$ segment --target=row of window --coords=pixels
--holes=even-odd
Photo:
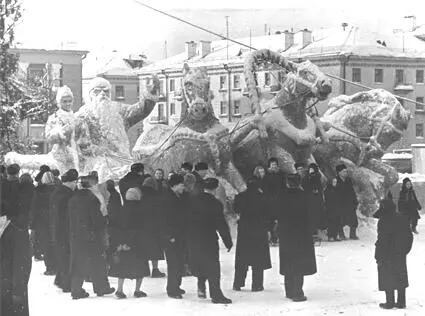
[[[220,101],[220,115],[228,115],[228,102],[226,101]],[[231,109],[234,116],[235,115],[239,115],[240,113],[240,100],[234,100],[233,103],[233,108]]]
[[[375,68],[374,75],[374,82],[377,83],[383,83],[384,81],[384,69],[380,68]],[[404,84],[405,82],[404,69],[396,69],[395,74],[395,84]],[[352,68],[352,81],[355,82],[361,82],[361,68]],[[416,81],[414,81],[418,84],[423,84],[425,80],[424,75],[424,70],[420,69],[416,69]]]

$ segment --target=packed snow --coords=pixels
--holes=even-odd
[[[247,285],[241,293],[232,291],[235,248],[229,254],[225,249],[221,249],[222,273],[222,287],[225,295],[233,300],[232,305],[214,305],[208,300],[197,299],[196,290],[196,279],[192,277],[183,278],[182,287],[187,293],[182,301],[168,298],[165,292],[166,279],[155,279],[147,278],[143,281],[142,290],[148,294],[147,298],[133,299],[134,283],[127,280],[124,289],[129,298],[122,300],[116,299],[114,295],[99,298],[94,295],[90,284],[85,283],[85,289],[91,294],[90,298],[76,301],[72,300],[69,294],[64,294],[53,285],[53,277],[44,277],[44,263],[34,262],[29,288],[31,316],[53,316],[97,315],[101,316],[134,315],[197,315],[207,316],[212,315],[298,315],[312,316],[319,315],[371,316],[388,315],[425,315],[423,288],[425,261],[425,223],[423,219],[419,221],[418,230],[420,234],[414,237],[413,249],[407,258],[410,286],[407,290],[407,309],[387,311],[379,308],[378,303],[384,301],[385,294],[377,290],[377,270],[374,258],[374,245],[376,238],[376,220],[372,219],[359,228],[360,241],[323,242],[316,247],[318,271],[317,275],[305,277],[304,290],[308,298],[307,302],[297,303],[285,298],[283,287],[283,277],[279,275],[278,247],[271,247],[271,253],[273,268],[265,272],[264,292],[254,293],[250,291],[250,273],[247,280]],[[160,261],[160,269],[166,272],[165,261]],[[111,285],[116,287],[117,280],[110,278]]]

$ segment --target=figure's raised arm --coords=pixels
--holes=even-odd
[[[158,77],[156,75],[152,75],[152,84],[147,84],[145,88],[142,92],[140,100],[136,103],[131,105],[127,104],[120,103],[120,113],[125,121],[128,128],[134,125],[145,118],[151,113],[159,99],[159,89],[160,85]]]

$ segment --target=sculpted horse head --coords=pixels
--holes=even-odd
[[[282,84],[282,88],[278,93],[276,97],[276,104],[284,109],[287,105],[292,106],[296,103],[304,103],[313,98],[320,100],[325,100],[332,91],[331,81],[320,71],[318,67],[309,61],[305,61],[301,63],[295,63],[287,60],[279,54],[266,49],[256,51],[246,58],[244,67],[245,73],[245,77],[253,111],[260,111],[258,107],[259,101],[259,94],[256,88],[258,84],[255,73],[259,66],[268,63],[282,67],[285,73],[284,80]]]
[[[205,130],[199,123],[203,123],[208,125],[216,120],[211,102],[213,98],[213,95],[210,89],[210,82],[207,73],[206,67],[191,68],[185,63],[183,67],[182,74],[183,74],[181,88],[182,86],[182,118],[186,124],[193,125],[192,127],[196,130]]]

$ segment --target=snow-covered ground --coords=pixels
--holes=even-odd
[[[30,283],[30,316],[60,316],[83,316],[87,315],[104,316],[115,315],[187,315],[241,315],[245,316],[264,315],[304,315],[308,316],[323,315],[419,315],[425,315],[425,296],[424,292],[425,274],[425,219],[421,219],[418,229],[420,234],[415,236],[413,248],[408,257],[408,263],[410,286],[407,290],[407,309],[386,311],[379,309],[378,303],[384,301],[384,293],[377,290],[377,273],[374,258],[374,244],[376,237],[375,221],[360,228],[359,241],[323,242],[316,249],[318,274],[305,278],[304,290],[308,298],[308,302],[296,303],[286,299],[283,289],[283,279],[278,272],[278,247],[271,248],[273,268],[265,272],[265,292],[250,293],[250,275],[246,287],[241,293],[232,291],[234,252],[234,248],[229,254],[223,248],[221,252],[222,270],[222,287],[226,296],[233,300],[233,304],[225,306],[211,304],[209,300],[198,299],[196,293],[196,279],[192,277],[184,278],[182,287],[187,293],[182,300],[169,299],[165,293],[166,279],[156,279],[146,278],[141,289],[148,293],[148,297],[139,299],[133,298],[133,283],[129,281],[124,285],[128,298],[120,301],[113,295],[100,298],[94,296],[90,284],[84,285],[91,295],[88,299],[73,301],[69,294],[64,294],[53,285],[53,277],[43,276],[44,266],[42,262],[34,262]],[[161,262],[160,269],[166,271],[165,262]],[[112,286],[116,286],[116,279],[110,279]]]

